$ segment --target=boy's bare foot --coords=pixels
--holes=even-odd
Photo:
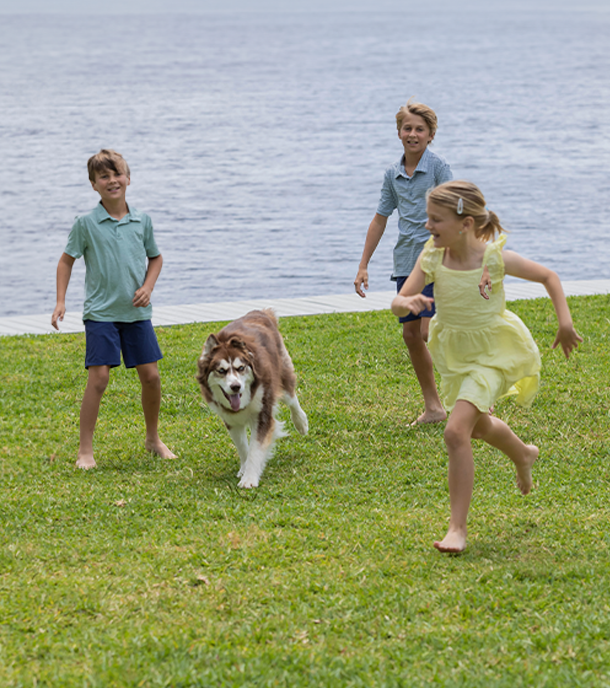
[[[155,440],[146,440],[145,445],[146,450],[155,454],[159,456],[164,459],[174,459],[178,457],[158,438]]]
[[[538,447],[534,445],[526,445],[526,452],[520,465],[516,464],[517,476],[517,485],[522,494],[526,495],[530,492],[533,486],[533,482],[531,472],[532,467],[538,457],[539,451]]]
[[[447,412],[442,408],[438,410],[429,411],[427,410],[418,417],[417,420],[412,422],[410,426],[414,427],[420,424],[429,424],[441,422],[447,419]]]
[[[463,552],[466,548],[466,532],[460,529],[455,530],[450,528],[444,539],[441,541],[436,541],[433,543],[435,548],[441,552],[448,553],[458,553]]]
[[[87,453],[83,453],[79,452],[77,460],[75,464],[77,468],[86,470],[91,469],[96,467],[96,463],[92,454]]]

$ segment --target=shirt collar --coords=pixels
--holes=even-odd
[[[431,154],[427,146],[423,153],[413,174],[414,176],[416,172],[420,172],[424,173],[428,172],[428,167],[430,163]],[[399,162],[396,177],[400,176],[407,177],[404,166],[405,158],[404,153]]]
[[[96,216],[96,221],[99,223],[108,220],[115,222],[127,222],[132,221],[141,222],[141,213],[135,209],[128,206],[128,213],[120,221],[111,216],[110,216],[100,200],[95,210]]]

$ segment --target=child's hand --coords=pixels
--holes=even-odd
[[[366,295],[362,289],[363,286],[367,291],[369,287],[368,280],[368,272],[366,268],[359,268],[357,275],[354,281],[354,284],[356,292],[360,297],[365,298]]]
[[[59,329],[58,321],[63,321],[66,309],[64,304],[58,304],[55,309],[52,315],[51,322],[52,326],[57,330]]]
[[[480,295],[487,300],[489,300],[489,295],[485,292],[486,288],[491,294],[492,288],[492,283],[489,271],[487,265],[485,265],[481,279],[478,286],[479,288]]]
[[[149,305],[151,297],[152,290],[144,286],[135,292],[133,300],[133,305],[136,307],[145,307]]]
[[[422,311],[431,309],[434,299],[426,296],[420,293],[412,296],[403,296],[399,295],[395,297],[392,303],[391,308],[393,314],[399,317],[404,317],[412,313],[415,315],[419,315]]]
[[[560,327],[558,331],[552,347],[552,350],[556,348],[558,344],[561,344],[562,349],[567,360],[574,347],[575,349],[583,339],[574,329],[573,325],[565,327]]]

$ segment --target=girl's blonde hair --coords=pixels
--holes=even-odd
[[[487,209],[485,199],[479,188],[474,184],[467,181],[457,180],[444,183],[430,190],[427,195],[427,202],[450,209],[459,218],[470,216],[474,221],[474,232],[476,237],[484,241],[493,240],[496,235],[506,231],[501,225],[498,217],[494,212]]]
[[[422,103],[414,102],[412,97],[406,104],[400,108],[396,115],[397,130],[400,132],[405,116],[408,113],[414,114],[420,116],[424,120],[428,127],[430,132],[430,136],[434,139],[438,124],[438,120],[434,111],[428,106]]]

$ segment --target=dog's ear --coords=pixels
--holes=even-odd
[[[205,343],[202,354],[200,360],[204,360],[211,355],[212,352],[220,345],[218,340],[215,334],[210,334]]]

